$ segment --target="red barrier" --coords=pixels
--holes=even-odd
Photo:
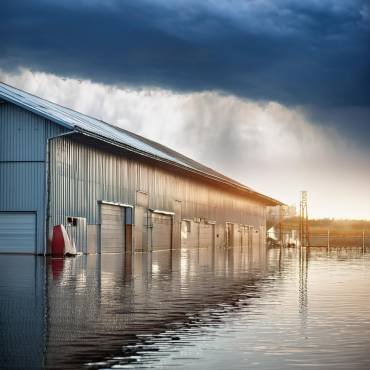
[[[56,257],[60,257],[64,255],[65,245],[65,243],[62,231],[61,225],[55,225],[53,229],[53,235],[51,249],[52,256]]]

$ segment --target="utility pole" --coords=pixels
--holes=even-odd
[[[300,194],[300,246],[303,247],[309,247],[310,245],[309,229],[308,214],[308,210],[307,201],[308,203],[307,191],[301,191]]]

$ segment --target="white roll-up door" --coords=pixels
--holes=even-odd
[[[152,213],[152,251],[158,250],[162,250],[171,249],[172,241],[172,218],[170,215],[166,215],[162,214]]]
[[[213,247],[214,243],[214,225],[212,224],[208,224],[200,223],[199,226],[199,247],[204,248],[208,248]]]
[[[0,212],[0,253],[36,253],[36,213],[16,212]]]
[[[248,226],[241,226],[240,231],[241,229],[241,246],[244,247],[248,247],[249,245],[249,230]]]
[[[124,232],[125,228],[124,215],[124,208],[116,205],[105,204],[101,204],[101,253],[125,253],[125,237]]]

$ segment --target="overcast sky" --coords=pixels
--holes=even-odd
[[[53,0],[26,1],[4,0],[0,17],[0,79],[15,86],[159,141],[259,190],[288,203],[296,202],[299,190],[308,190],[310,199],[309,212],[314,216],[370,218],[370,1],[350,0],[250,0],[177,1]]]

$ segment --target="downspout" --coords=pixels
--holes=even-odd
[[[45,207],[44,212],[45,210],[44,231],[44,249],[43,254],[45,257],[48,253],[48,244],[50,217],[50,181],[51,183],[50,174],[50,141],[54,139],[72,135],[78,132],[74,130],[65,133],[47,138],[46,149],[45,175],[45,193],[44,197]]]

